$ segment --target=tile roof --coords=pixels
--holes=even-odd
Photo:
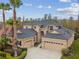
[[[32,29],[31,29],[25,28],[27,29],[16,29],[19,30],[23,33],[17,33],[17,38],[20,39],[29,38],[35,36],[36,32]]]
[[[48,31],[44,37],[57,39],[63,39],[68,40],[72,35],[73,31],[70,30],[65,28],[62,28],[55,31],[60,32],[60,34],[50,33]]]

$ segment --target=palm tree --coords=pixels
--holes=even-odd
[[[22,4],[21,0],[10,0],[10,3],[13,8],[13,42],[12,40],[13,44],[13,48],[15,53],[14,55],[17,56],[17,54],[16,51],[17,53],[16,48],[17,50],[16,43],[16,8],[19,8]]]
[[[0,3],[0,9],[2,9],[3,21],[3,27],[4,33],[4,37],[6,37],[6,32],[5,21],[5,10],[10,10],[10,5],[8,3],[4,4],[5,3]]]

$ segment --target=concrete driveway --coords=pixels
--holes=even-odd
[[[24,58],[27,59],[60,59],[62,54],[61,55],[61,51],[53,51],[45,49],[39,48],[34,48],[36,47],[28,49],[28,52],[26,57]]]

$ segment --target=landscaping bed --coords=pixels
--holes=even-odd
[[[1,59],[24,59],[25,55],[26,57],[27,51],[22,51],[22,52],[19,56],[15,57],[11,56],[11,54],[4,52],[0,51],[0,55]]]
[[[75,40],[73,43],[72,47],[73,45],[73,49],[74,53],[72,56],[62,56],[62,58],[60,59],[79,59],[79,40]]]

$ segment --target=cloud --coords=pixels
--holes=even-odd
[[[50,5],[47,6],[48,10],[49,9],[53,7]]]
[[[51,9],[53,7],[50,5],[46,6],[40,5],[37,7],[41,9],[42,8],[46,8]]]
[[[34,6],[30,3],[27,3],[22,5],[29,7]]]
[[[10,10],[5,10],[5,13],[12,13],[14,11]],[[2,13],[2,10],[0,10],[0,13]]]
[[[43,5],[39,5],[38,8],[43,8]]]
[[[71,0],[60,0],[60,2],[71,2]]]
[[[57,11],[63,13],[75,15],[78,15],[79,13],[79,4],[77,3],[72,3],[70,7],[64,8],[58,8]]]
[[[13,11],[12,10],[8,10],[4,12],[9,13],[11,13],[12,15]]]

